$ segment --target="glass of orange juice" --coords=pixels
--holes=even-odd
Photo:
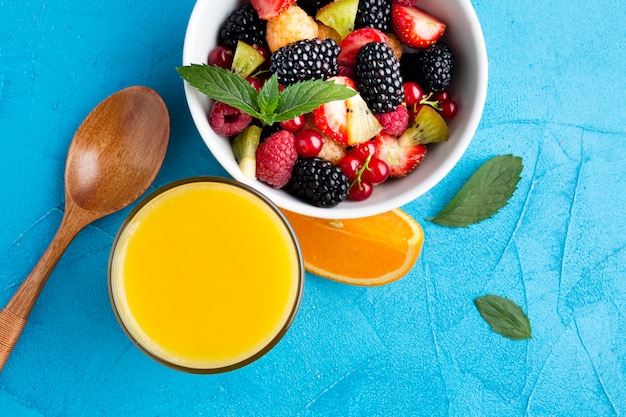
[[[302,255],[295,233],[282,213],[269,199],[246,185],[221,177],[195,177],[172,183],[153,192],[139,203],[130,213],[117,234],[109,261],[109,292],[114,312],[122,328],[139,349],[155,360],[174,369],[195,373],[218,373],[237,369],[258,359],[274,347],[287,331],[295,317],[302,297],[304,274]]]

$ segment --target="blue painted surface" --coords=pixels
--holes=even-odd
[[[396,283],[379,288],[350,287],[308,275],[302,307],[289,333],[270,354],[246,368],[224,375],[202,376],[177,373],[144,357],[126,338],[111,313],[106,287],[106,266],[111,243],[127,209],[97,222],[79,234],[57,266],[32,313],[24,334],[0,377],[0,416],[198,416],[626,416],[626,118],[626,4],[623,0],[473,1],[486,38],[490,68],[489,90],[484,115],[474,140],[456,168],[434,190],[403,208],[422,223],[426,237],[423,253],[410,274]],[[103,97],[134,83],[150,86],[163,95],[172,115],[172,136],[164,165],[152,188],[196,174],[226,175],[205,148],[188,115],[180,79],[173,69],[180,63],[183,35],[194,1],[43,1],[0,1],[0,197],[0,300],[4,305],[42,253],[59,224],[63,208],[63,172],[68,144],[81,120]],[[463,230],[444,228],[422,220],[436,213],[483,161],[503,152],[522,156],[525,164],[518,190],[507,207],[491,219]],[[525,308],[533,326],[534,340],[513,342],[490,331],[473,306],[473,299],[488,292],[508,296]]]

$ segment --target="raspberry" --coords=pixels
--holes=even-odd
[[[379,122],[383,127],[384,132],[394,136],[400,136],[408,128],[409,122],[409,113],[407,109],[404,105],[399,105],[394,111],[383,113],[375,114],[375,116]]]
[[[220,135],[229,136],[235,135],[240,133],[253,121],[251,116],[229,105],[222,102],[216,101],[212,107],[209,114],[209,123],[213,130]]]
[[[256,153],[256,173],[257,179],[275,188],[281,188],[287,184],[291,177],[294,165],[298,157],[295,145],[295,135],[287,130],[282,130],[269,137],[263,142],[259,146]]]
[[[271,52],[275,51],[294,42],[305,39],[313,39],[318,37],[319,29],[317,24],[314,19],[298,6],[294,5],[267,23],[266,40]]]

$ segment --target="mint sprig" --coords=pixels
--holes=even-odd
[[[220,101],[236,108],[258,119],[266,125],[290,120],[298,116],[312,111],[323,104],[337,100],[344,100],[357,94],[357,92],[343,85],[337,84],[332,81],[316,80],[309,80],[292,84],[279,91],[276,75],[272,75],[258,92],[245,80],[233,73],[220,67],[203,64],[192,64],[187,66],[176,67],[178,72],[188,83],[213,100]]]
[[[522,158],[511,155],[499,155],[486,162],[476,171],[459,191],[441,211],[434,217],[425,219],[438,224],[453,227],[466,227],[471,224],[477,223],[492,216],[508,203],[517,187],[523,167]]]
[[[495,295],[488,295],[476,298],[474,302],[484,320],[491,326],[492,330],[512,340],[520,340],[532,338],[530,321],[522,309],[514,302],[508,298],[502,297]]]

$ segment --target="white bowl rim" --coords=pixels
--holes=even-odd
[[[476,93],[472,101],[473,106],[468,116],[465,128],[459,136],[455,138],[457,144],[443,162],[416,186],[402,193],[394,195],[385,195],[376,203],[372,204],[367,201],[357,202],[347,200],[332,208],[320,208],[298,200],[283,190],[276,190],[261,182],[245,177],[239,169],[229,169],[212,150],[211,143],[205,138],[216,135],[209,126],[206,117],[206,110],[197,104],[199,100],[207,98],[184,80],[183,84],[188,106],[193,120],[203,140],[216,159],[233,178],[258,190],[283,209],[318,218],[335,219],[347,219],[373,216],[407,204],[428,192],[449,173],[462,157],[474,136],[480,122],[486,101],[488,80],[488,66],[487,51],[482,29],[471,0],[457,0],[463,9],[469,25],[475,35],[473,39],[473,46],[476,52],[477,74],[475,89]],[[192,46],[195,41],[192,29],[201,24],[202,12],[213,4],[213,0],[197,0],[190,17],[184,40],[182,65],[188,65],[201,62],[192,59]],[[382,194],[378,186],[374,191]]]

